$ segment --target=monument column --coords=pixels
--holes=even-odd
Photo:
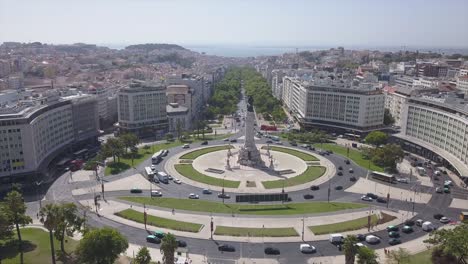
[[[255,115],[253,107],[253,98],[249,95],[246,114],[245,121],[245,141],[244,145],[239,152],[238,163],[245,166],[256,167],[266,167],[262,159],[261,160],[260,152],[255,145],[255,141],[254,137],[255,133],[254,125],[255,121]]]

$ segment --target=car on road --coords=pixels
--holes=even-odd
[[[440,218],[439,222],[440,220],[440,222],[446,224],[444,223],[449,223],[450,221],[450,219],[449,218],[444,216],[445,217]]]
[[[415,223],[416,225],[421,227],[424,222],[424,220],[420,219],[416,220]]]
[[[142,189],[135,187],[134,187],[129,191],[132,193],[142,193]]]
[[[303,148],[309,149],[310,147],[310,145],[308,144],[304,144],[300,146]]]
[[[164,156],[164,157],[168,155],[169,151],[170,150],[165,149],[163,150],[162,151],[162,156]]]
[[[276,144],[278,145],[282,145],[284,144],[280,141],[277,141]]]
[[[343,170],[343,168],[344,167],[340,166],[339,165],[338,170]]]
[[[436,187],[436,191],[435,189],[436,193],[443,193],[444,191],[442,187]]]
[[[410,227],[415,225],[415,221],[409,219],[405,221],[404,224],[406,226],[410,226]]]
[[[181,184],[182,183],[181,180],[180,180],[176,178],[175,179],[174,177],[173,182],[177,184]]]
[[[236,143],[237,141],[237,139],[231,139],[230,142],[232,143]]]
[[[350,163],[351,162],[347,159],[343,162],[345,162],[345,164],[349,165]]]
[[[192,193],[190,193],[188,197],[190,199],[199,199],[199,195]]]
[[[402,183],[409,183],[409,179],[407,178],[396,178],[396,181]]]
[[[349,173],[353,173],[355,171],[351,168],[349,168]]]
[[[382,203],[387,203],[387,200],[381,197],[379,197],[378,199],[377,197],[377,202]]]
[[[297,146],[297,143],[295,141],[291,141],[290,144],[292,146]]]
[[[314,195],[310,194],[305,194],[303,195],[304,199],[313,199],[314,197]]]
[[[449,186],[453,186],[453,182],[450,180],[445,180],[444,183],[444,185]]]
[[[156,169],[156,165],[153,164],[150,166],[151,170],[155,171]]]
[[[218,250],[220,251],[233,252],[235,251],[235,247],[229,244],[223,244],[219,246],[218,245]]]
[[[161,239],[157,237],[154,235],[149,235],[146,237],[146,241],[150,243],[154,243],[158,244],[161,243]]]
[[[266,143],[268,144],[272,144],[274,142],[271,140],[267,140]]]
[[[450,193],[450,188],[446,187],[444,189],[444,193]]]
[[[344,175],[343,174],[342,171],[338,171],[337,175],[340,176]]]
[[[337,186],[336,185],[335,190],[341,190],[344,188],[341,186]]]
[[[365,195],[361,197],[361,200],[366,201],[372,202],[374,200],[372,198]]]
[[[189,148],[190,148],[190,145],[188,144],[184,144],[183,147],[184,149]]]
[[[440,219],[444,217],[444,215],[439,213],[433,215],[434,219],[440,220]]]
[[[394,245],[401,244],[401,240],[397,238],[393,238],[389,239],[388,243],[391,245]]]
[[[183,248],[187,247],[187,242],[183,240],[176,240],[177,244],[178,247],[182,247]]]
[[[271,255],[278,255],[280,254],[280,250],[278,248],[270,247],[266,247],[264,251],[266,253],[264,254]]]
[[[321,189],[318,187],[320,186],[315,185],[313,185],[309,188],[314,191]]]
[[[402,228],[402,232],[405,233],[410,233],[414,231],[412,227],[407,225],[406,225]]]
[[[366,236],[362,234],[357,234],[356,237],[358,241],[365,241]]]
[[[398,232],[394,231],[390,231],[389,233],[388,231],[388,236],[392,238],[396,238],[400,236]]]
[[[300,252],[305,253],[312,253],[316,252],[316,248],[315,247],[310,245],[311,244],[300,244]]]
[[[380,243],[380,238],[374,235],[367,235],[365,240],[366,240],[367,243],[371,244],[375,244]]]
[[[165,233],[161,231],[153,231],[152,234],[153,236],[157,236],[156,237],[161,239],[165,237]]]
[[[204,141],[200,144],[203,145],[208,145],[208,141]]]
[[[398,231],[399,230],[398,226],[390,225],[391,226],[387,226],[387,228],[386,228],[388,232],[393,231]]]
[[[370,197],[375,200],[378,198],[378,195],[371,193],[367,193],[366,196]]]
[[[151,196],[154,197],[161,197],[162,195],[162,193],[160,191],[156,190],[152,190],[151,192]]]
[[[212,191],[209,189],[203,189],[202,193],[205,194],[212,194]]]
[[[357,181],[357,178],[353,176],[354,177],[350,177],[350,181],[355,182]]]
[[[229,141],[229,138],[225,138],[225,139],[222,140],[225,141],[227,141],[225,142]]]
[[[219,193],[218,195],[218,199],[219,198],[229,199],[230,197],[230,195],[226,193]]]

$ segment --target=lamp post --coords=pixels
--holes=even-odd
[[[42,208],[42,204],[41,200],[43,199],[40,199],[39,194],[39,189],[40,185],[44,182],[42,181],[38,182],[37,180],[35,183],[37,187],[36,190],[36,195],[39,202],[40,209]]]
[[[284,204],[284,198],[285,190],[284,192],[285,180],[286,180],[284,177],[282,183],[283,183],[282,188],[282,196],[283,194],[282,200],[282,204]]]
[[[225,178],[226,176],[223,177],[222,188],[222,197],[223,205],[225,201],[224,202],[225,196],[224,184]]]
[[[304,237],[305,227],[305,219],[303,215],[302,220],[302,241],[304,241]]]

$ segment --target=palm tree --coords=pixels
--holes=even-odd
[[[356,237],[352,235],[348,235],[344,240],[343,247],[345,255],[345,263],[348,264],[354,264],[355,260],[355,257],[358,252],[357,253],[357,248],[356,244],[358,241]]]
[[[161,253],[163,253],[163,260],[164,264],[173,264],[174,262],[174,257],[175,249],[178,247],[177,242],[175,236],[169,233],[162,239],[162,243],[160,249]]]
[[[140,248],[135,258],[135,262],[138,264],[149,264],[151,261],[151,256],[149,251],[147,247],[144,247]]]
[[[49,232],[50,245],[51,249],[52,264],[56,263],[55,257],[54,238],[53,233],[57,228],[60,222],[61,218],[61,211],[59,206],[54,204],[47,204],[46,206],[42,207],[39,213],[40,217],[40,221]]]
[[[19,226],[24,226],[27,224],[32,223],[32,219],[26,215],[26,206],[24,202],[24,198],[23,198],[21,193],[16,190],[12,190],[14,191],[9,192],[6,197],[4,203],[5,207],[4,207],[7,218],[11,224],[16,226],[16,229],[19,242],[20,262],[23,263],[22,240],[21,234]]]

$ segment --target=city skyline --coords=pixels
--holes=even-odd
[[[172,1],[107,1],[94,2],[84,1],[69,3],[52,0],[38,2],[32,1],[22,1],[0,0],[0,42],[9,41],[31,42],[38,41],[46,43],[65,44],[80,42],[102,44],[116,44],[123,45],[139,43],[173,43],[185,46],[204,45],[276,46],[352,46],[375,47],[388,46],[399,47],[403,46],[432,47],[468,47],[468,34],[458,30],[464,25],[468,24],[468,18],[462,12],[468,8],[468,2],[457,0],[443,1],[394,1],[390,2],[361,0],[352,2],[342,1],[316,1],[312,2],[297,0],[282,4],[278,1],[221,1],[206,0],[195,2],[182,0]]]

